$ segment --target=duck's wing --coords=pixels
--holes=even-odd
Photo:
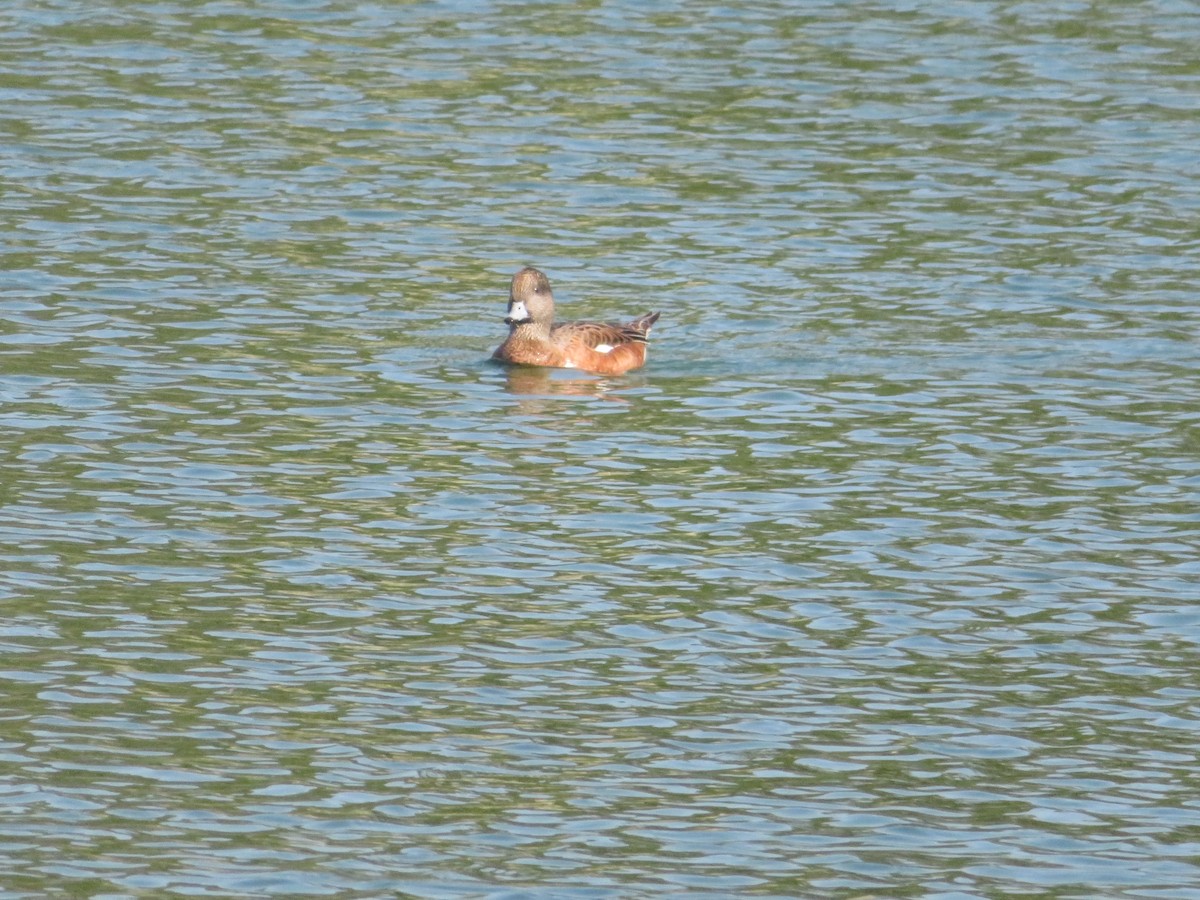
[[[554,326],[551,334],[553,342],[562,348],[569,363],[573,367],[604,374],[617,374],[641,366],[645,360],[648,334],[651,326],[657,321],[659,313],[645,314],[625,325],[588,322],[570,322]]]
[[[643,315],[626,324],[586,322],[568,322],[552,326],[552,335],[556,342],[582,345],[592,349],[607,345],[614,348],[627,343],[645,343],[651,328],[661,315],[656,312]]]

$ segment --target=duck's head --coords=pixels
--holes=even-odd
[[[554,309],[554,302],[549,281],[545,274],[533,267],[527,267],[513,275],[505,323],[513,328],[531,324],[540,324],[548,327],[553,319]]]

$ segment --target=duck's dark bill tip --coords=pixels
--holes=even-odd
[[[530,323],[533,321],[531,317],[527,317],[519,319],[511,317],[505,317],[503,321],[505,324],[510,326],[515,325],[520,325]]]

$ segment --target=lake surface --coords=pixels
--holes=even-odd
[[[0,556],[0,891],[7,897],[975,897],[1200,898],[1200,303],[1200,18],[1188,3],[593,3],[44,2],[0,11]],[[646,368],[619,378],[493,367],[510,274],[529,263],[549,273],[564,317],[608,319],[662,310]]]

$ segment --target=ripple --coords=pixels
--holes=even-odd
[[[0,277],[0,393],[6,480],[0,504],[6,714],[0,816],[14,897],[58,892],[571,897],[1096,893],[1129,898],[1196,896],[1194,621],[1197,362],[1192,243],[1179,227],[1194,214],[1195,19],[1174,3],[1105,8],[855,5],[467,9],[466,5],[188,7],[167,0],[149,21],[119,10],[49,5],[10,16],[4,34],[6,264]],[[663,308],[647,368],[618,379],[490,366],[510,272],[530,262],[550,271],[565,316],[602,317]]]

